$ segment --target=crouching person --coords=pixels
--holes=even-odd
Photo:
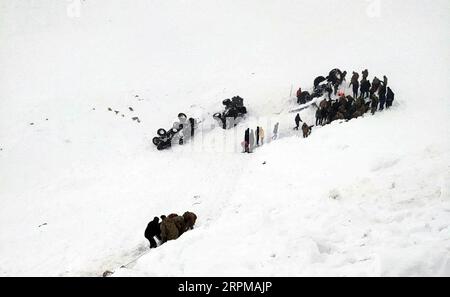
[[[303,138],[307,138],[311,133],[312,127],[314,126],[308,126],[305,122],[302,126]]]
[[[148,239],[150,244],[150,248],[156,248],[157,246],[157,244],[154,238],[156,236],[160,241],[161,237],[161,231],[160,227],[159,218],[158,217],[154,217],[154,219],[150,222],[148,224],[144,234],[145,238],[147,238]]]
[[[183,214],[183,217],[185,221],[186,227],[186,231],[188,230],[192,230],[195,224],[197,217],[194,213],[188,211]]]
[[[179,236],[179,231],[172,216],[167,217],[163,215],[164,216],[161,216],[162,221],[160,226],[161,234],[161,240],[163,244],[169,240],[173,240],[178,238]]]
[[[162,222],[160,226],[161,232],[161,236],[162,244],[169,240],[173,240],[178,238],[180,236],[185,232],[193,228],[195,224],[197,217],[194,213],[190,212],[185,212],[182,217],[176,214],[170,214],[168,217],[162,216]]]

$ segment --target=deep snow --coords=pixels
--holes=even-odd
[[[114,270],[116,275],[359,275],[382,276],[450,275],[450,164],[448,79],[450,75],[449,1],[398,1],[255,1],[142,1],[80,1],[80,17],[66,11],[74,1],[25,1],[0,0],[0,273],[4,275],[100,275],[106,270]],[[369,77],[387,75],[397,98],[393,109],[346,122],[313,129],[311,137],[302,139],[292,131],[294,114],[287,112],[295,105],[289,95],[291,89],[311,87],[313,78],[337,66],[350,72],[369,68]],[[126,269],[118,268],[148,249],[143,230],[152,216],[191,210],[199,216],[196,228],[178,239],[149,252]],[[158,127],[168,127],[181,110],[204,119],[204,133],[192,143],[158,153],[150,142]],[[221,100],[239,94],[245,99],[251,113],[245,122],[229,132],[211,126],[211,114],[222,109]],[[239,153],[244,128],[262,124],[268,136],[275,121],[280,121],[281,137],[248,155]],[[302,119],[313,124],[314,109],[302,110]],[[141,124],[130,119],[139,115]]]

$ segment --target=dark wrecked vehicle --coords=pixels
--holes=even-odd
[[[157,130],[157,136],[152,139],[153,144],[157,147],[158,150],[163,150],[171,147],[173,143],[177,143],[182,146],[185,142],[187,140],[194,136],[195,131],[198,127],[198,121],[193,118],[187,118],[186,114],[182,113],[178,113],[178,121],[173,124],[172,128],[168,129],[168,130],[161,128]]]
[[[239,96],[236,96],[231,99],[226,99],[222,102],[225,107],[225,109],[222,113],[218,112],[213,115],[213,118],[217,120],[221,125],[223,129],[227,129],[236,126],[239,119],[243,118],[247,111],[246,107],[244,105],[244,99]]]
[[[333,92],[333,87],[335,95],[339,86],[345,79],[346,71],[342,72],[340,69],[336,68],[330,71],[328,77],[319,76],[314,79],[314,86],[313,91],[310,97],[311,99],[321,97],[326,93],[330,99]]]

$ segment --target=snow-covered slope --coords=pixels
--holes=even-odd
[[[450,101],[446,93],[450,78],[449,1],[281,1],[256,0],[246,1],[142,1],[79,1],[79,15],[75,14],[78,1],[21,1],[3,0],[0,5],[0,275],[100,275],[107,269],[119,275],[450,275],[450,154],[449,132]],[[392,110],[343,123],[314,128],[311,136],[304,140],[293,132],[291,87],[311,88],[313,78],[335,67],[357,72],[369,68],[369,77],[387,75],[397,98]],[[152,216],[191,210],[198,215],[197,227],[178,239],[149,252],[142,232]],[[206,119],[203,135],[187,145],[162,152],[156,151],[150,141],[158,127],[168,127],[180,110]],[[211,113],[221,109],[221,100],[238,94],[245,98],[251,114],[244,123],[229,132],[211,126]],[[269,135],[274,122],[280,121],[281,137],[249,154],[239,154],[244,128],[262,124]],[[314,109],[301,111],[302,119],[313,125]],[[125,269],[118,268],[145,253]],[[138,115],[142,123],[130,119]]]

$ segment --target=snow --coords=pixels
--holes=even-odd
[[[110,269],[117,276],[420,276],[450,276],[450,124],[450,101],[446,93],[450,76],[449,1],[315,1],[174,1],[88,1],[21,1],[5,0],[0,2],[0,201],[0,275],[97,276]],[[387,76],[397,98],[392,109],[346,122],[335,122],[323,127],[314,127],[311,136],[304,140],[293,128],[295,100],[289,97],[290,89],[311,89],[313,79],[336,67],[352,72],[369,68],[369,78]],[[190,210],[198,215],[197,226],[177,239],[150,251],[143,235],[145,227],[154,216]],[[150,142],[159,127],[169,128],[180,111],[203,119],[202,132],[191,142],[160,153]],[[250,115],[234,129],[225,131],[213,126],[212,113],[222,110],[221,100],[237,95],[244,97]],[[240,154],[244,129],[258,125],[265,127],[267,143],[252,154]],[[300,111],[301,118],[309,124],[314,124],[314,107]],[[280,121],[280,139],[269,142],[273,125]],[[80,15],[67,14],[68,7],[79,3]],[[137,115],[142,123],[130,120]]]

